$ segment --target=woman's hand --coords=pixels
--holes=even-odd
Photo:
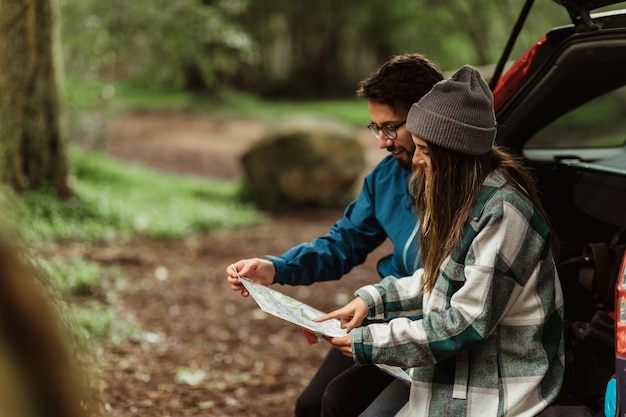
[[[364,300],[359,297],[357,297],[343,307],[314,320],[320,322],[336,318],[340,319],[341,324],[341,328],[349,330],[359,326],[367,316],[368,308]]]

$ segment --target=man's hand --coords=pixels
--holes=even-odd
[[[242,296],[246,297],[250,295],[241,282],[239,278],[244,277],[263,285],[269,285],[273,283],[275,272],[275,268],[272,262],[268,260],[257,258],[239,260],[233,264],[229,265],[226,269],[228,283],[230,284],[232,290],[236,291],[240,291]]]
[[[340,319],[342,328],[349,330],[359,326],[367,316],[368,308],[364,300],[359,297],[357,297],[343,307],[314,320],[320,322],[336,318]]]

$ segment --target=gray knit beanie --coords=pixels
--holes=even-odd
[[[418,102],[413,104],[408,114],[406,124],[408,131],[426,141],[448,149],[471,155],[482,155],[488,153],[492,148],[496,132],[496,123],[493,105],[493,95],[486,82],[474,67],[465,65],[450,78],[439,82],[424,96]]]

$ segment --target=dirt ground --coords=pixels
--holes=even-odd
[[[324,343],[309,345],[298,328],[261,312],[251,298],[244,298],[229,289],[224,269],[237,259],[281,253],[293,245],[323,234],[341,215],[340,211],[328,212],[311,212],[269,217],[268,223],[247,229],[216,232],[179,241],[139,241],[112,247],[69,246],[62,250],[79,253],[84,257],[121,268],[128,279],[105,300],[123,318],[136,322],[143,330],[139,337],[102,346],[97,353],[95,387],[100,393],[105,414],[117,417],[210,416],[238,416],[279,417],[292,415],[295,398],[308,382],[330,345]],[[221,121],[184,115],[140,113],[120,116],[110,122],[108,133],[108,152],[118,158],[173,172],[223,178],[237,178],[241,175],[237,158],[262,130],[262,125],[254,120]],[[383,245],[361,266],[339,281],[315,284],[309,287],[280,287],[276,288],[322,310],[330,310],[350,300],[355,288],[378,279],[374,267],[376,259],[390,248]],[[370,139],[367,151],[370,165],[383,156]]]

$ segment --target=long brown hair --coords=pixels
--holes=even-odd
[[[493,171],[498,169],[510,183],[530,200],[550,225],[536,189],[536,181],[530,169],[524,164],[522,159],[507,152],[502,148],[494,147],[488,154],[477,156],[469,155],[446,149],[428,142],[428,149],[431,162],[430,172],[427,177],[419,166],[411,177],[411,186],[415,200],[417,213],[421,221],[421,247],[424,270],[424,292],[429,291],[433,288],[443,262],[459,244],[467,226],[471,212],[476,203],[483,181]],[[554,254],[557,248],[556,239],[552,230],[552,247]]]

